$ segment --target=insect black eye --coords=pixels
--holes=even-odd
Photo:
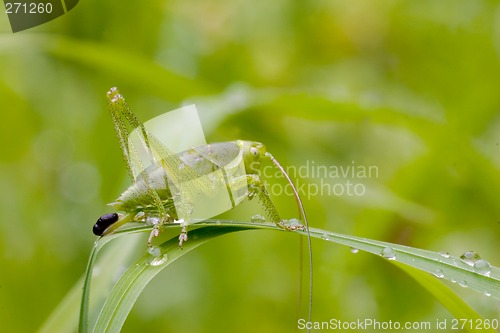
[[[99,218],[93,227],[93,233],[98,236],[101,236],[107,228],[117,221],[119,217],[117,213],[111,213],[103,215]]]
[[[251,147],[250,149],[250,153],[256,158],[258,158],[260,156],[260,152],[259,149],[255,148],[256,147]]]

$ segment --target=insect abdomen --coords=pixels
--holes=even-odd
[[[93,233],[98,236],[101,236],[107,228],[117,221],[119,217],[117,213],[109,213],[111,214],[106,214],[100,217],[97,221],[93,227]]]

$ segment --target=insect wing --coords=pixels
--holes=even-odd
[[[220,170],[220,175],[224,181],[227,193],[231,201],[232,206],[231,208],[242,202],[248,196],[248,191],[246,177],[246,171],[244,162],[242,149],[234,142],[223,142],[219,143],[211,144],[201,147],[195,148],[198,154],[211,163],[217,166]]]
[[[197,171],[201,175],[197,178],[194,178],[181,183],[180,195],[186,195],[182,200],[178,202],[174,199],[175,205],[181,209],[191,209],[190,212],[185,211],[181,213],[178,208],[178,214],[190,214],[192,217],[203,220],[220,214],[231,209],[245,199],[248,193],[245,172],[245,168],[242,150],[233,142],[225,142],[223,143],[211,144],[193,148],[181,154],[180,159],[189,167]]]
[[[145,122],[142,127],[136,127],[130,134],[128,138],[128,150],[135,152],[129,158],[134,179],[136,180],[139,175],[145,170],[150,169],[162,164],[171,170],[166,170],[170,177],[174,179],[180,174],[173,168],[178,168],[181,163],[174,155],[193,147],[206,145],[206,142],[201,124],[195,105],[189,105],[160,115]],[[185,170],[186,177],[190,179],[197,174],[190,174]],[[145,129],[145,136],[143,129]]]
[[[158,116],[144,123],[143,127],[139,126],[132,131],[128,138],[129,163],[135,180],[152,170],[162,167],[165,171],[166,177],[164,185],[170,189],[178,217],[189,223],[194,219],[204,220],[220,214],[231,209],[245,198],[247,193],[246,185],[235,187],[230,185],[235,178],[244,176],[245,170],[241,151],[234,142],[228,142],[207,146],[197,111],[193,104]]]

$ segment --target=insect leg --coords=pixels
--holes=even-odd
[[[231,185],[232,188],[241,188],[248,185],[248,198],[251,199],[257,195],[266,213],[271,220],[273,222],[278,226],[283,229],[288,230],[296,230],[285,225],[281,219],[278,212],[271,199],[267,191],[263,182],[258,175],[254,174],[247,174],[242,176],[234,178]]]
[[[146,187],[149,197],[153,198],[154,205],[158,210],[159,219],[157,223],[155,223],[148,239],[147,243],[149,247],[151,247],[153,238],[158,236],[161,228],[167,221],[169,217],[165,208],[157,192],[151,187],[150,182],[149,176],[144,173],[143,179],[147,185]]]
[[[147,196],[153,199],[154,205],[158,208],[159,220],[154,226],[148,239],[148,246],[151,247],[152,239],[158,236],[161,228],[168,220],[169,216],[158,194],[152,187],[152,181],[147,172],[144,172],[146,166],[136,150],[133,144],[129,144],[130,135],[128,127],[132,130],[139,129],[139,138],[147,148],[150,164],[158,164],[158,158],[153,151],[163,151],[163,147],[158,143],[156,138],[148,133],[145,127],[130,109],[124,98],[119,92],[117,88],[111,88],[107,94],[108,100],[108,105],[119,141],[122,149],[122,153],[127,165],[127,169],[132,179],[136,182],[139,177],[143,180],[146,188]],[[140,171],[140,175],[136,175],[137,169]]]
[[[307,234],[307,240],[309,252],[309,300],[308,321],[311,322],[312,311],[313,297],[313,268],[312,247],[310,231],[309,226],[303,204],[299,194],[292,181],[286,171],[281,165],[274,157],[273,155],[266,151],[265,155],[281,172],[285,177],[288,182],[292,187],[299,211],[299,215],[300,214],[304,220],[305,225]]]

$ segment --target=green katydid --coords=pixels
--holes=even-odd
[[[108,92],[109,107],[129,173],[135,182],[110,206],[126,214],[104,214],[94,226],[94,233],[100,236],[108,234],[128,221],[140,219],[145,222],[148,218],[155,225],[148,241],[148,246],[159,232],[164,223],[178,221],[182,218],[189,219],[190,211],[193,207],[193,196],[203,195],[209,199],[214,186],[206,175],[213,176],[213,171],[222,170],[217,176],[224,177],[221,181],[225,183],[225,190],[229,191],[231,203],[233,207],[242,201],[242,197],[252,198],[257,195],[262,203],[264,209],[274,223],[280,227],[288,230],[307,229],[307,221],[301,200],[291,180],[282,167],[261,143],[241,140],[211,144],[192,148],[177,154],[172,153],[160,140],[150,133],[131,111],[123,97],[115,87]],[[289,225],[281,219],[258,174],[263,159],[270,160],[283,173],[293,189],[305,226]],[[140,144],[132,144],[130,140],[131,136],[124,120],[131,126],[139,137]],[[144,145],[150,165],[146,167],[143,158],[139,157],[140,145]],[[190,221],[185,221],[179,244],[186,240],[186,228]],[[174,205],[176,199],[192,202],[182,205]],[[228,164],[233,163],[239,156],[239,164],[227,169]],[[239,169],[241,165],[245,166],[243,170]]]
[[[117,88],[112,88],[107,94],[109,108],[128,171],[134,182],[111,206],[120,212],[102,215],[93,227],[94,234],[101,236],[110,234],[120,226],[130,221],[148,222],[154,225],[148,240],[148,246],[152,246],[153,238],[159,235],[162,227],[165,223],[181,222],[182,230],[178,240],[180,248],[187,239],[187,227],[192,221],[193,214],[207,219],[234,207],[247,198],[251,199],[257,196],[271,221],[281,228],[287,230],[305,230],[309,233],[307,218],[299,195],[290,178],[283,168],[261,143],[241,140],[197,146],[175,153],[168,148],[165,139],[160,138],[162,129],[155,131],[139,121],[130,109]],[[279,169],[291,186],[304,224],[293,224],[281,219],[266,190],[264,182],[259,178],[259,171],[263,160],[269,160]],[[311,241],[308,234],[310,270],[310,299],[312,296],[312,264]],[[202,203],[208,202],[209,210]]]

